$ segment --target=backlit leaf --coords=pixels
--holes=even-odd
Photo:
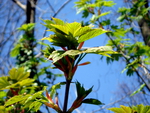
[[[18,81],[28,78],[30,74],[29,72],[25,72],[24,68],[20,67],[22,68],[15,69],[17,68],[12,68],[9,72],[10,77],[9,75],[9,77],[13,80],[17,80]]]
[[[8,77],[7,76],[4,76],[0,77],[0,90],[5,89],[5,87],[9,86],[10,84],[8,80]]]
[[[86,33],[80,37],[79,36],[78,43],[79,43],[83,42],[97,36],[105,33],[109,31],[102,29],[92,29],[92,30]]]
[[[140,92],[145,86],[145,84],[142,84],[139,89],[138,89],[131,94],[130,96],[132,96]]]
[[[122,108],[111,108],[107,109],[110,110],[114,112],[115,113],[134,113],[134,109],[133,111],[130,107],[128,107],[121,105],[119,106]]]
[[[5,106],[8,106],[18,102],[26,100],[29,96],[30,98],[30,95],[24,95],[26,96],[22,95],[18,95],[16,96],[15,96],[11,98],[7,101],[6,100]]]
[[[56,92],[56,90],[61,88],[61,85],[65,85],[67,83],[63,82],[59,82],[61,83],[58,83],[52,86],[50,90],[50,95],[52,99],[53,96]]]
[[[67,56],[67,55],[71,57],[73,57],[80,54],[85,53],[89,53],[98,54],[106,56],[110,57],[109,56],[108,54],[114,54],[117,52],[114,52],[110,46],[100,46],[101,47],[86,48],[88,49],[78,50],[70,50],[66,51],[58,50],[53,52],[53,53],[48,57],[51,58],[53,59],[53,63],[57,62],[59,60],[65,56]]]

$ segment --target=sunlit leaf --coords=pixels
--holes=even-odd
[[[12,68],[9,72],[10,77],[9,75],[9,77],[13,80],[17,80],[18,81],[28,78],[30,74],[29,72],[25,72],[24,68],[20,67],[22,68],[15,69],[17,68]]]
[[[120,108],[115,107],[117,108],[110,108],[107,110],[110,110],[114,112],[115,113],[149,113],[150,111],[150,106],[145,106],[141,104],[140,105],[128,107],[126,106],[120,105]]]
[[[18,102],[26,100],[29,96],[30,98],[30,95],[28,94],[26,95],[20,95],[14,96],[7,101],[6,100],[5,106],[8,106]]]
[[[114,112],[115,113],[134,113],[134,110],[129,107],[128,107],[121,105],[119,106],[122,108],[111,108],[107,109],[110,110]]]
[[[86,48],[88,49],[78,50],[74,50],[62,51],[58,50],[60,51],[55,51],[48,57],[53,59],[53,63],[57,62],[59,60],[65,56],[69,55],[69,56],[73,57],[80,54],[85,53],[89,53],[98,54],[106,56],[110,56],[107,54],[114,54],[117,52],[114,52],[110,46],[100,46],[100,47]]]
[[[28,78],[23,80],[13,84],[8,87],[11,88],[19,88],[24,86],[28,86],[32,84],[34,84],[32,83],[36,80]]]
[[[6,89],[4,88],[10,85],[10,84],[8,80],[8,77],[7,76],[4,76],[0,77],[0,87],[1,91],[2,89]]]
[[[145,106],[141,104],[140,105],[134,106],[132,106],[132,109],[136,111],[138,113],[150,113],[150,106],[148,105]]]
[[[35,24],[36,23],[31,23],[27,24],[23,24],[19,29],[18,27],[18,30],[29,31],[30,31],[34,28]]]
[[[79,43],[83,42],[97,36],[105,33],[109,31],[102,29],[92,29],[92,30],[86,33],[80,37],[79,36],[78,43]]]
[[[15,45],[15,46],[10,53],[11,56],[14,57],[15,57],[19,54],[21,46],[22,45],[19,44]]]
[[[53,96],[56,92],[56,90],[61,88],[61,85],[65,85],[67,83],[63,82],[59,82],[61,83],[58,83],[52,86],[50,90],[50,95],[52,99]]]
[[[74,37],[74,35],[78,30],[79,29],[81,28],[81,23],[75,22],[71,23],[67,23],[66,25],[66,29],[68,29],[68,32],[72,34]]]
[[[139,89],[138,89],[131,94],[130,96],[132,96],[140,92],[145,86],[145,84],[142,84]]]
[[[54,20],[55,24],[61,25],[65,25],[65,22],[57,18],[53,18],[55,17],[51,18]]]
[[[43,103],[42,103],[38,101],[36,101],[32,102],[32,103],[29,107],[29,111],[31,109],[35,109],[33,110],[37,112],[39,110]]]

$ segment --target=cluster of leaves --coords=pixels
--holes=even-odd
[[[44,92],[46,88],[42,89],[50,82],[53,83],[53,82],[58,76],[62,76],[62,74],[54,74],[50,71],[51,66],[41,67],[38,71],[37,69],[37,65],[38,67],[41,63],[45,63],[47,62],[44,58],[40,57],[36,57],[34,50],[37,44],[36,40],[34,39],[33,32],[32,32],[36,24],[32,23],[28,23],[30,24],[25,24],[18,28],[19,31],[23,31],[23,34],[14,46],[14,47],[10,53],[12,57],[16,57],[16,63],[18,68],[14,68],[9,71],[9,76],[2,76],[0,79],[0,103],[1,113],[2,111],[11,112],[33,112],[39,110],[41,105],[44,103],[38,101],[41,97],[45,99],[42,93]],[[38,77],[42,75],[46,75],[45,79],[44,77],[43,77],[45,81],[43,82],[40,81]],[[31,109],[30,110],[30,111],[27,110]]]
[[[128,107],[121,105],[120,104],[120,108],[109,108],[109,110],[113,111],[115,113],[149,113],[150,111],[150,106],[145,106],[141,104],[140,105]]]
[[[146,1],[147,0],[142,0],[140,1],[138,0],[134,2],[132,7],[130,8],[123,7],[118,10],[118,12],[122,15],[117,19],[122,22],[122,21],[126,20],[131,21],[135,20],[138,21],[144,17],[142,16],[145,16],[148,12],[150,8],[149,7],[147,8],[145,7]]]
[[[89,64],[91,62],[86,62],[79,64],[82,59],[83,59],[85,55],[89,53],[98,54],[109,57],[109,54],[112,54],[117,53],[112,50],[111,46],[106,46],[87,48],[82,48],[83,45],[85,41],[102,34],[105,33],[110,32],[101,28],[95,29],[90,26],[85,26],[83,27],[81,23],[74,22],[72,23],[67,23],[61,20],[56,18],[51,18],[54,20],[42,20],[46,23],[42,24],[48,28],[47,32],[48,31],[50,31],[54,32],[54,34],[44,38],[41,40],[48,40],[53,46],[57,46],[61,48],[61,50],[56,50],[55,48],[48,45],[45,50],[43,50],[44,55],[48,60],[52,60],[53,65],[57,68],[61,70],[63,72],[66,79],[66,87],[67,93],[69,90],[69,85],[71,82],[73,78],[75,72],[78,66],[85,65]],[[82,103],[86,103],[99,105],[102,104],[99,100],[93,99],[85,99],[85,98],[92,90],[92,88],[88,89],[90,90],[85,90],[83,86],[81,86],[79,82],[76,82],[77,92],[78,96],[76,100],[73,103],[70,109],[67,110],[66,105],[66,101],[68,97],[67,95],[65,99],[64,100],[64,105],[63,112],[71,112],[75,109],[79,107]],[[47,98],[49,98],[50,103],[46,105],[54,109],[58,112],[62,111],[59,107],[58,102],[57,101],[55,105],[53,101],[52,102],[52,97],[47,94]],[[56,85],[60,87],[60,83]]]
[[[6,111],[3,113],[14,112],[21,112],[23,113],[28,111],[37,112],[43,104],[48,105],[49,100],[48,99],[50,98],[46,98],[44,95],[44,91],[45,92],[47,87],[45,85],[41,90],[41,87],[39,91],[37,90],[42,86],[38,86],[38,85],[35,81],[35,79],[33,79],[29,78],[30,74],[29,72],[26,72],[24,68],[12,68],[9,72],[9,76],[6,76],[0,77],[0,90],[4,90],[0,92],[2,94],[0,99],[4,103],[1,103],[0,108],[0,112]],[[54,90],[58,89],[58,85],[57,87],[52,87],[51,89],[51,93],[53,92],[54,94]]]
[[[51,42],[52,44],[53,45],[58,46],[62,48],[62,50],[55,50],[54,47],[52,47],[48,46],[45,50],[43,50],[45,57],[49,58],[48,59],[53,61],[53,63],[56,67],[64,72],[65,70],[69,70],[74,67],[74,69],[77,68],[78,64],[84,56],[88,53],[100,54],[106,56],[109,54],[115,53],[111,48],[110,46],[95,47],[91,48],[82,49],[84,42],[85,41],[99,35],[104,33],[109,32],[109,31],[102,29],[93,29],[89,26],[82,27],[82,25],[81,24],[76,22],[70,23],[66,23],[61,20],[54,18],[53,17],[53,21],[49,20],[42,20],[47,24],[42,24],[44,25],[48,28],[51,29],[47,31],[52,31],[56,34],[52,35],[49,36],[51,37],[46,37],[41,40],[47,40]],[[59,65],[60,61],[65,64],[63,64]],[[72,76],[68,78],[72,79]],[[70,75],[69,73],[66,74]],[[69,69],[66,68],[70,67],[69,68]],[[73,61],[68,61],[71,60]],[[77,60],[76,62],[74,61]],[[62,66],[64,67],[61,67]]]
[[[6,103],[7,103],[9,99],[18,95],[24,95],[28,93],[33,93],[35,88],[37,87],[34,83],[34,79],[29,78],[30,74],[29,72],[25,72],[24,68],[18,68],[20,69],[12,68],[9,72],[9,76],[4,76],[0,77],[0,86],[1,94],[4,94],[2,95],[1,95],[1,99],[3,103],[3,105],[1,102],[1,108],[6,109],[4,110],[14,112],[18,109],[21,111],[23,110],[20,108],[17,107],[19,107],[18,104],[14,104],[14,105],[7,107],[9,108],[5,107],[7,106]],[[2,106],[5,104],[6,106]],[[17,101],[16,99],[15,101]]]
[[[19,31],[23,31],[24,33],[21,37],[17,42],[11,52],[12,53],[10,53],[12,57],[16,57],[16,62],[17,66],[21,67],[24,66],[29,73],[30,71],[32,75],[38,74],[37,73],[37,71],[36,66],[39,65],[39,60],[41,59],[35,58],[34,48],[36,47],[36,43],[37,44],[32,32],[33,29],[35,25],[34,23],[29,23],[31,24],[25,24],[23,25],[19,28],[18,29]]]

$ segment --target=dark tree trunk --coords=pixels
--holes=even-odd
[[[138,23],[140,27],[141,32],[143,37],[143,39],[145,43],[145,45],[146,45],[150,46],[150,17],[149,12],[144,16],[143,17]],[[148,0],[146,0],[145,8],[148,8],[149,7],[148,3],[149,4]]]

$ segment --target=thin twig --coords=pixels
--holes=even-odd
[[[53,16],[54,18],[66,5],[72,0],[67,0],[57,11]]]
[[[21,3],[20,1],[16,0],[11,0],[18,5],[18,6],[24,10],[26,10],[26,6]]]
[[[128,94],[118,100],[108,104],[104,106],[99,109],[92,112],[90,113],[94,113],[107,108],[107,107],[115,104],[129,96],[131,93],[128,93]]]
[[[55,14],[55,11],[51,4],[49,0],[47,0],[47,2],[51,9],[54,14]]]

